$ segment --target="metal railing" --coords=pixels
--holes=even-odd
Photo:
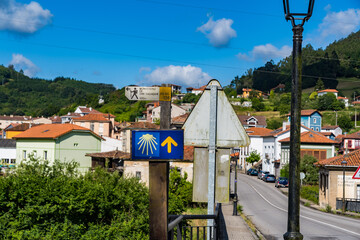
[[[347,211],[360,212],[360,199],[349,198],[345,198],[345,210]],[[342,209],[343,204],[342,199],[343,198],[336,198],[336,209]]]
[[[212,240],[220,239],[220,226],[219,228],[220,223],[221,203],[216,204],[215,215],[169,215],[169,219],[170,221],[168,225],[168,239],[171,240],[178,239],[176,240],[194,239],[198,240],[202,239],[206,240],[207,232],[210,231],[210,235]],[[214,219],[214,226],[191,226],[186,223],[186,220],[193,220],[196,219]]]

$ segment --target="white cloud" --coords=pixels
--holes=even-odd
[[[38,3],[33,1],[28,4],[19,3],[14,0],[0,0],[0,30],[7,30],[13,32],[30,34],[35,32],[41,28],[45,26],[51,22],[52,15],[49,10],[45,9]]]
[[[22,69],[24,72],[24,74],[30,77],[36,76],[35,75],[36,73],[40,71],[40,70],[33,62],[26,58],[21,54],[12,54],[12,59],[10,63],[8,64],[12,64],[18,70]]]
[[[247,54],[241,53],[240,53],[236,56],[240,59],[248,61],[254,61],[260,59],[266,61],[272,59],[282,58],[286,57],[290,55],[292,51],[291,47],[286,45],[280,48],[281,49],[277,48],[271,44],[267,44],[263,45],[255,46],[252,51]]]
[[[234,23],[232,19],[227,19],[223,18],[215,21],[214,22],[212,17],[210,17],[207,23],[197,28],[197,31],[199,31],[203,33],[209,40],[210,44],[214,46],[219,48],[227,46],[232,38],[234,38],[237,36],[236,31],[230,26]]]
[[[355,32],[359,29],[360,25],[360,9],[349,9],[345,11],[335,12],[328,11],[327,15],[323,19],[321,24],[319,24],[316,35],[311,36],[307,41],[323,46],[338,39],[348,36],[350,33]],[[329,7],[325,9],[330,9]]]
[[[178,66],[170,65],[165,67],[159,67],[150,73],[144,76],[145,81],[149,85],[166,83],[179,85],[183,86],[192,87],[201,86],[207,83],[212,78],[200,68],[189,65],[185,66]]]
[[[152,71],[151,70],[151,68],[149,67],[142,67],[139,69],[139,73],[146,72]]]

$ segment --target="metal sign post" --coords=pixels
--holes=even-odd
[[[218,86],[214,85],[210,85],[210,116],[209,139],[209,157],[208,180],[208,207],[207,212],[209,215],[213,215],[215,211],[215,171],[216,149],[216,138],[217,116],[217,90]],[[214,227],[214,220],[209,218],[208,222],[208,226]],[[208,240],[212,238],[210,235],[210,230],[207,233],[207,238]]]

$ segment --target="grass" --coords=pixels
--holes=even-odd
[[[206,215],[207,213],[207,208],[189,208],[182,214],[189,215]],[[206,226],[207,224],[207,220],[205,219],[195,219],[191,220],[187,220],[187,224],[191,226]],[[197,236],[197,233],[195,229],[194,230],[192,236],[195,240]],[[199,236],[203,236],[203,228],[200,228],[199,231]]]

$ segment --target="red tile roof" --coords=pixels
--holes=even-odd
[[[14,137],[14,139],[32,139],[36,138],[45,139],[55,139],[68,133],[72,131],[78,131],[89,132],[96,136],[96,137],[101,138],[101,137],[90,130],[86,128],[73,124],[45,124],[41,125],[38,125],[33,127]]]
[[[114,151],[105,152],[93,153],[87,153],[86,156],[101,158],[121,159],[130,159],[131,157],[130,153],[123,152],[118,150],[114,150]]]
[[[152,123],[146,122],[135,122],[130,125],[122,129],[160,129],[160,126]]]
[[[301,133],[300,139],[301,143],[314,143],[329,144],[333,144],[337,143],[333,140],[329,139],[323,135],[314,131],[307,131],[309,132],[305,132]],[[279,141],[280,142],[290,142],[290,137],[284,139]]]
[[[318,91],[318,93],[325,92],[337,93],[339,92],[335,89],[324,89],[326,90],[322,90]]]
[[[360,139],[360,131],[347,135],[345,135],[344,134],[343,139]]]
[[[337,97],[338,100],[347,99],[349,98],[338,96],[340,97]]]
[[[353,166],[357,166],[356,167],[360,165],[360,149],[358,150],[353,151],[349,153],[348,152],[348,156],[344,155],[341,155],[326,159],[318,161],[319,162],[314,163],[314,165],[323,166],[341,166],[341,163],[344,159],[347,163],[347,167]]]
[[[252,116],[242,115],[238,115],[238,117],[239,119],[243,126],[244,125],[248,125],[247,120],[251,118],[254,118],[258,120],[257,125],[261,125],[265,126],[267,125],[266,121],[266,117],[264,116],[258,115],[260,116]]]
[[[301,116],[311,116],[314,112],[318,112],[322,117],[322,115],[319,111],[312,109],[308,109],[304,110],[301,110]],[[290,116],[290,114],[287,115]]]
[[[272,136],[271,132],[273,131],[273,130],[265,128],[263,128],[254,127],[246,129],[246,133],[247,132],[249,136],[261,136],[265,137],[266,136]]]
[[[325,136],[328,136],[335,135],[331,132],[321,132],[319,133]]]
[[[334,130],[340,126],[335,125],[337,126],[328,125],[326,125],[321,128],[323,129]]]
[[[27,121],[32,119],[32,117],[30,116],[14,116],[12,115],[8,116],[4,115],[0,115],[0,120],[4,120],[17,121]]]
[[[185,114],[172,118],[172,123],[184,123],[189,115],[189,113],[185,113]]]
[[[96,114],[100,114],[102,113],[92,108],[83,107],[79,107],[79,109],[80,109],[82,113],[87,113],[91,114],[89,113]]]
[[[82,116],[83,117],[73,118],[74,123],[75,122],[110,122],[110,120],[108,116],[108,114],[89,114]]]
[[[189,161],[193,161],[194,159],[194,146],[184,146],[184,160]]]
[[[30,128],[30,123],[21,123],[23,124],[19,124],[15,126],[14,127],[7,130],[5,131],[24,131]],[[34,125],[35,124],[31,125],[34,126]]]

